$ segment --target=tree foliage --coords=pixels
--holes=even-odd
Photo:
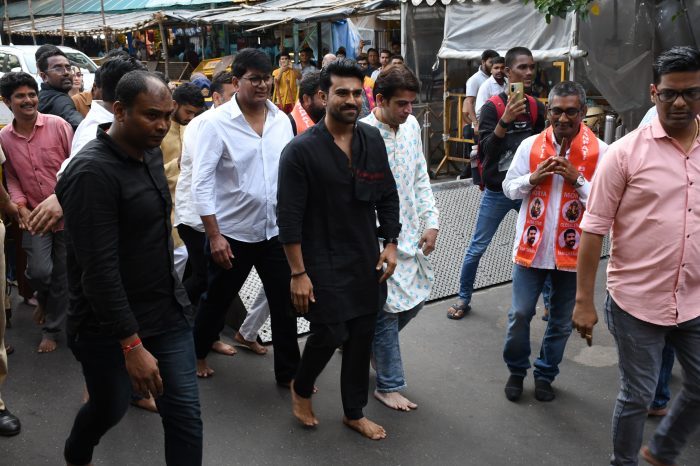
[[[536,9],[541,13],[545,15],[545,19],[548,24],[551,22],[551,18],[554,16],[565,18],[568,13],[573,12],[579,13],[581,17],[585,17],[588,13],[591,6],[594,0],[522,0],[526,5],[532,1]]]

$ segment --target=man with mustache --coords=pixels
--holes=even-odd
[[[285,149],[280,162],[278,200],[278,219],[280,235],[291,271],[291,296],[295,309],[311,322],[311,332],[291,388],[293,414],[304,426],[313,427],[319,423],[310,404],[315,381],[339,346],[343,346],[341,377],[341,394],[345,424],[368,438],[378,440],[387,437],[384,428],[366,418],[362,412],[368,401],[369,362],[377,315],[386,298],[386,280],[392,275],[396,265],[396,247],[400,231],[398,194],[389,164],[383,139],[378,130],[357,121],[362,103],[362,84],[364,76],[360,68],[347,60],[337,60],[322,68],[320,79],[321,96],[326,105],[326,116],[314,126],[290,142]],[[378,237],[384,242],[384,249],[380,254]],[[388,267],[382,272],[384,262]]]
[[[571,322],[576,286],[576,251],[568,242],[560,245],[559,238],[573,235],[575,247],[576,231],[580,231],[580,216],[569,219],[564,211],[567,204],[586,203],[590,187],[590,182],[607,147],[583,123],[587,108],[585,91],[579,83],[564,81],[552,87],[549,96],[548,118],[551,125],[548,129],[523,141],[518,148],[503,182],[503,195],[512,200],[522,200],[526,207],[532,198],[542,199],[544,211],[536,217],[526,208],[520,209],[516,229],[516,240],[514,245],[513,290],[503,357],[510,374],[504,390],[508,401],[518,401],[523,393],[523,382],[530,365],[530,323],[535,314],[537,302],[547,280],[551,281],[549,316],[539,355],[534,361],[535,397],[538,401],[549,402],[556,397],[551,385],[557,375],[571,329]],[[519,240],[527,230],[527,245]]]
[[[26,275],[36,292],[42,315],[42,339],[37,350],[42,353],[53,352],[56,348],[56,340],[61,331],[66,314],[67,300],[65,247],[63,225],[59,224],[44,235],[35,235],[26,229],[31,211],[53,193],[56,182],[56,175],[63,161],[69,156],[73,133],[69,124],[56,115],[46,115],[38,111],[38,91],[35,79],[26,72],[6,73],[0,80],[0,92],[14,114],[13,123],[0,130],[0,142],[7,157],[6,170],[6,180],[12,200],[18,205],[21,227],[25,230],[22,235],[22,245],[28,256]]]
[[[491,75],[479,88],[474,106],[477,118],[479,118],[483,105],[492,97],[500,94],[506,91],[506,87],[508,82],[505,76],[505,58],[500,56],[492,58]]]
[[[694,46],[675,47],[660,54],[653,66],[653,82],[650,86],[650,97],[659,114],[649,123],[612,144],[594,181],[588,205],[581,224],[583,232],[579,245],[578,281],[573,323],[581,337],[592,343],[593,330],[598,320],[594,301],[595,279],[604,236],[611,231],[612,245],[607,271],[606,323],[615,340],[619,358],[620,387],[613,413],[611,465],[637,465],[639,453],[645,461],[655,466],[674,465],[683,447],[700,426],[700,252],[697,200],[700,196],[700,130],[700,52]],[[667,341],[672,345],[683,371],[682,388],[667,414],[658,425],[647,446],[641,449],[648,410],[652,404]]]
[[[78,112],[72,99],[68,93],[73,85],[73,74],[70,62],[66,56],[60,49],[53,47],[42,53],[37,60],[37,67],[43,80],[39,97],[39,111],[44,114],[52,114],[60,117],[69,123],[74,131],[83,119],[82,115]]]
[[[68,166],[56,187],[56,193],[64,211],[67,237],[71,307],[67,328],[71,349],[81,364],[89,396],[77,415],[64,449],[64,458],[69,466],[91,464],[94,449],[103,435],[125,416],[133,390],[146,398],[155,397],[158,411],[163,420],[166,465],[201,465],[202,451],[202,432],[192,330],[192,309],[174,268],[170,219],[171,202],[159,147],[169,128],[173,102],[167,85],[154,73],[132,71],[123,76],[115,89],[114,120],[108,132],[102,131],[77,154]]]

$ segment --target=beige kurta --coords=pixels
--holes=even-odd
[[[185,128],[176,122],[171,120],[170,130],[163,140],[160,147],[163,154],[163,159],[165,172],[171,196],[173,207],[171,211],[171,223],[174,219],[175,191],[180,172],[179,161],[182,151],[182,144]],[[176,249],[184,245],[177,232],[176,228],[172,228],[172,233],[174,245]]]

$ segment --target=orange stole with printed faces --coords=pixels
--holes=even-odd
[[[521,266],[530,267],[540,245],[547,215],[557,215],[555,246],[555,263],[558,270],[576,271],[578,248],[581,234],[580,223],[584,209],[576,189],[569,183],[564,180],[558,212],[548,212],[553,177],[559,175],[551,175],[531,191],[528,205],[522,205],[526,209],[526,220],[515,258],[515,262]],[[587,126],[581,124],[580,131],[571,143],[568,159],[587,181],[591,180],[596,167],[599,154],[599,147],[597,138]],[[537,136],[533,144],[530,155],[530,173],[534,173],[541,162],[557,155],[553,142],[553,130],[551,126]],[[575,239],[571,239],[572,231],[575,232]]]

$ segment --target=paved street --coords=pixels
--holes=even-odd
[[[405,393],[421,407],[412,413],[393,412],[371,398],[365,414],[387,427],[389,437],[380,443],[366,440],[342,425],[339,388],[340,353],[336,354],[317,384],[321,391],[314,397],[315,411],[322,424],[315,430],[303,430],[291,416],[288,392],[274,385],[271,354],[263,357],[242,351],[232,358],[215,355],[210,363],[218,371],[212,379],[200,381],[205,434],[204,465],[606,465],[610,447],[610,419],[617,388],[616,352],[604,324],[598,326],[590,349],[577,337],[571,339],[555,387],[558,399],[548,404],[535,401],[532,377],[527,378],[525,396],[517,405],[507,401],[502,393],[507,374],[501,353],[511,289],[508,284],[475,293],[472,313],[459,322],[445,319],[446,302],[431,303],[402,334],[402,344],[409,388]],[[40,333],[30,322],[30,308],[19,304],[6,338],[17,348],[10,358],[10,373],[2,394],[10,409],[22,419],[23,432],[15,438],[0,438],[0,464],[4,466],[60,465],[62,446],[81,400],[83,384],[78,365],[63,343],[57,354],[39,355],[34,352]],[[163,465],[162,436],[159,416],[133,408],[116,428],[108,433],[96,450],[95,465]],[[700,432],[684,451],[678,465],[700,465]],[[539,342],[545,326],[540,311],[533,321],[533,342]],[[671,386],[675,395],[679,387],[680,368],[676,366]],[[599,311],[603,296],[602,274],[599,274]],[[658,421],[647,422],[647,439]]]

